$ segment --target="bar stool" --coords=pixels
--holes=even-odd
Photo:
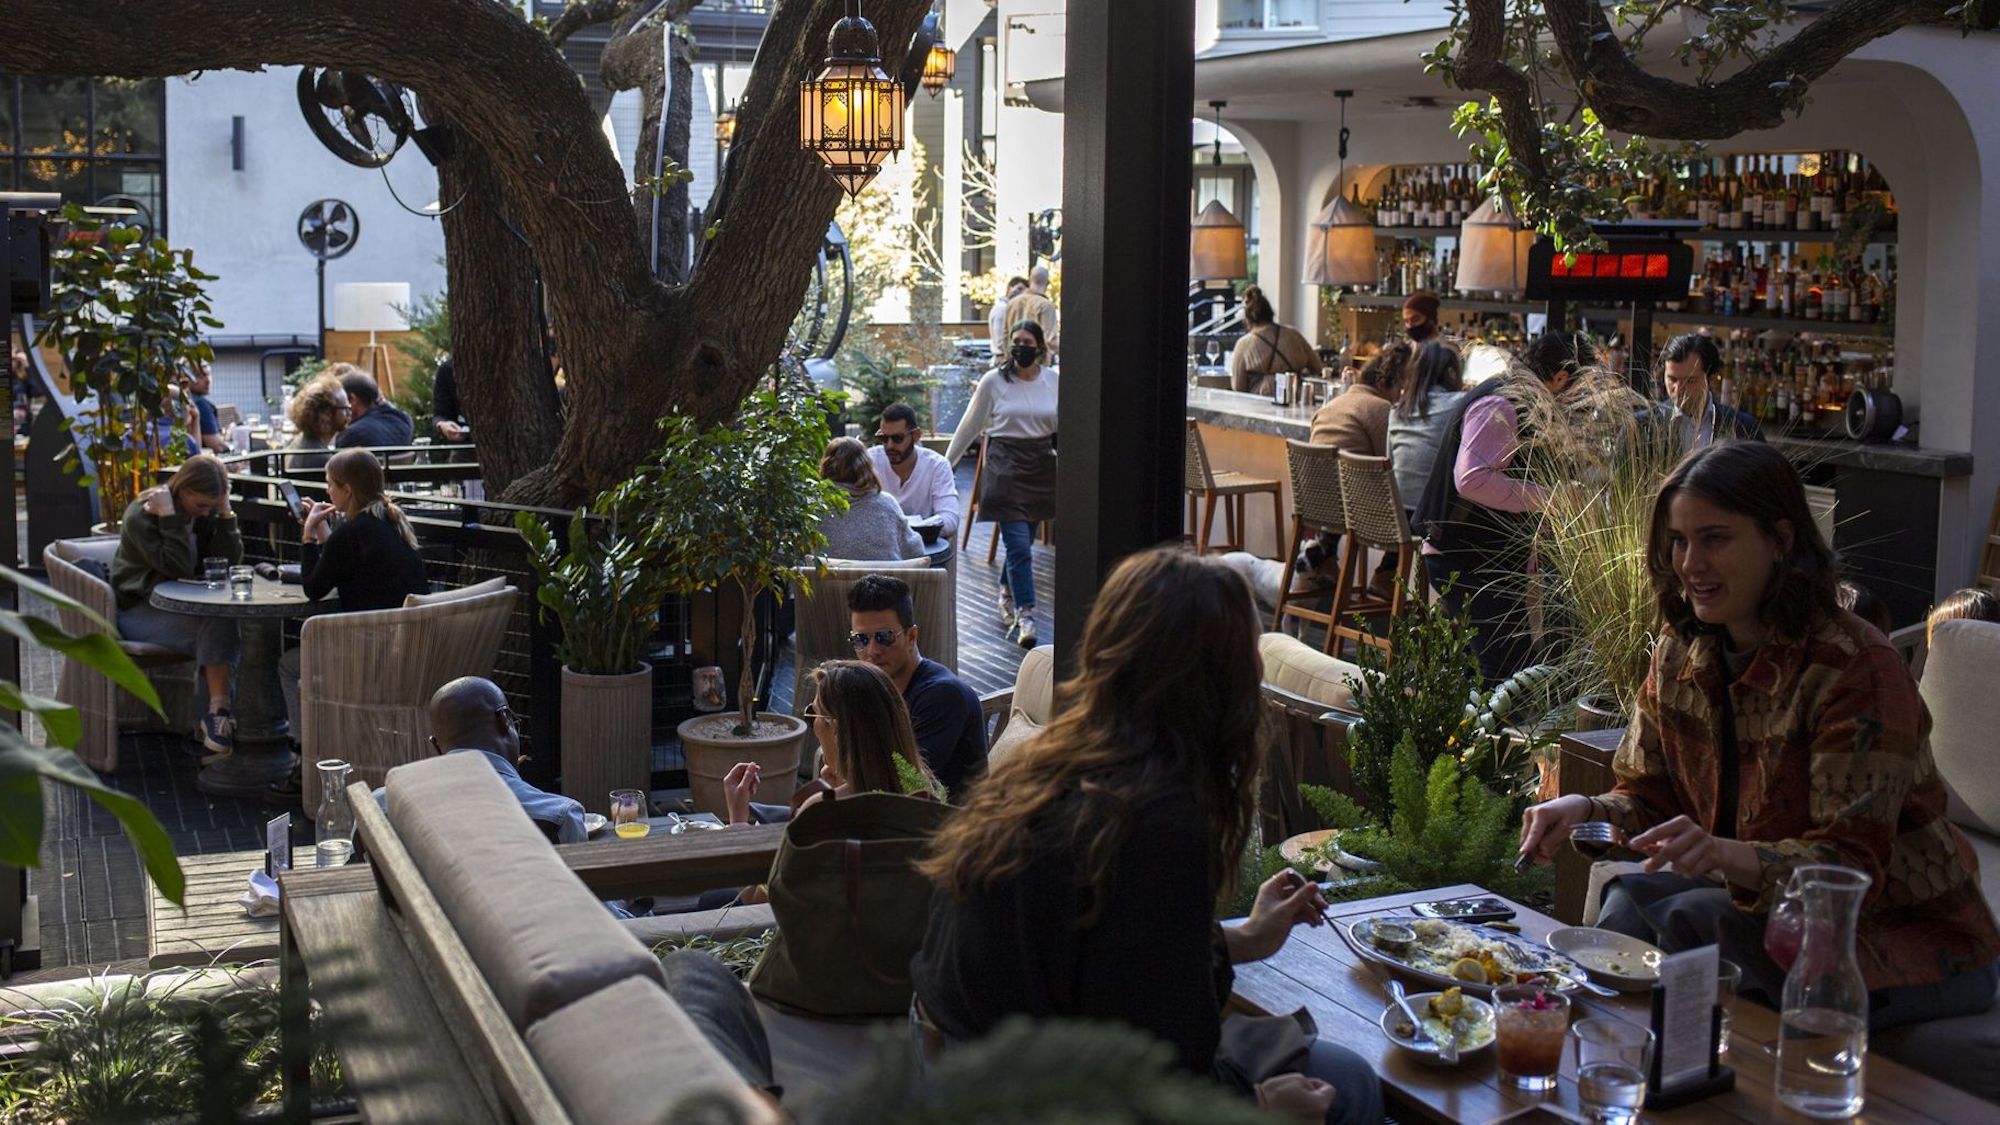
[[[979,443],[974,475],[961,530],[960,551],[967,548],[978,508],[988,437],[982,436]],[[992,565],[996,560],[998,543],[998,522],[991,524],[992,528],[986,559],[987,565]],[[1052,543],[1052,521],[1042,521],[1041,532],[1041,543],[1046,546]]]
[[[1423,571],[1415,565],[1420,545],[1413,534],[1397,491],[1390,459],[1341,451],[1338,455],[1342,502],[1347,528],[1332,609],[1336,621],[1329,632],[1329,650],[1338,656],[1343,639],[1391,651],[1392,640],[1352,623],[1352,617],[1384,613],[1400,615],[1410,593],[1413,573],[1422,582]],[[1370,547],[1399,552],[1394,588],[1388,600],[1374,597],[1367,593],[1367,552]]]
[[[1316,601],[1327,594],[1320,586],[1293,587],[1296,562],[1307,540],[1323,529],[1338,533],[1345,530],[1346,517],[1342,501],[1338,448],[1287,439],[1286,455],[1292,490],[1293,512],[1290,547],[1286,554],[1272,629],[1279,632],[1288,616],[1328,627],[1326,650],[1331,651],[1334,615],[1293,602],[1304,597]]]
[[[1195,543],[1197,554],[1205,554],[1209,548],[1213,519],[1218,500],[1223,501],[1227,541],[1222,547],[1226,550],[1245,550],[1245,500],[1248,495],[1268,492],[1272,496],[1274,513],[1273,534],[1276,547],[1282,549],[1283,506],[1280,482],[1232,471],[1215,472],[1208,458],[1196,421],[1189,418],[1186,431],[1186,488],[1188,504],[1188,525],[1194,526],[1197,497],[1203,502],[1199,533]]]

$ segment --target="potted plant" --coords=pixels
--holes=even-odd
[[[516,514],[516,526],[526,543],[539,582],[536,595],[543,617],[556,619],[563,633],[556,652],[562,664],[561,737],[562,791],[590,807],[598,807],[613,789],[651,790],[652,667],[641,658],[668,589],[661,575],[647,567],[645,546],[628,533],[632,524],[622,520],[617,491],[599,495],[592,514],[580,508],[570,521],[565,541],[559,543],[542,521],[527,511]]]
[[[816,469],[828,436],[825,420],[838,401],[790,382],[777,391],[759,391],[744,402],[735,421],[703,428],[686,415],[671,414],[660,422],[662,441],[655,454],[615,491],[638,520],[650,553],[650,565],[670,590],[690,594],[708,589],[742,598],[737,712],[697,716],[679,725],[695,806],[708,811],[722,812],[721,781],[733,764],[750,760],[763,768],[758,800],[783,802],[792,792],[806,724],[791,716],[757,710],[753,676],[754,601],[761,592],[780,596],[793,584],[805,585],[825,544],[820,521],[844,507],[844,496]]]
[[[215,278],[192,265],[192,250],[171,248],[163,239],[147,240],[137,227],[103,224],[72,203],[64,208],[72,234],[52,256],[52,305],[37,342],[56,348],[66,358],[77,395],[90,401],[69,424],[76,442],[65,466],[87,486],[93,483],[88,465],[94,468],[100,522],[114,526],[165,459],[180,460],[162,446],[178,437],[188,404],[185,374],[214,357],[205,332],[223,325],[213,317],[203,284]],[[172,423],[166,434],[159,423]]]

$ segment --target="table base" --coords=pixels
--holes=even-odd
[[[270,799],[269,786],[288,777],[298,762],[298,756],[282,743],[256,744],[238,741],[234,753],[202,769],[196,780],[197,788],[208,794],[250,799]]]

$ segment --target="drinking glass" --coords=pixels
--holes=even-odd
[[[1729,1003],[1739,990],[1742,971],[1740,966],[1728,960],[1719,960],[1718,989],[1717,1003],[1721,1008],[1717,1049],[1717,1055],[1727,1054],[1731,1019]]]
[[[1503,1080],[1520,1089],[1543,1093],[1555,1087],[1568,1026],[1570,998],[1539,985],[1509,985],[1494,989],[1493,1000],[1496,1012],[1496,1056]]]
[[[615,825],[643,820],[645,813],[645,793],[636,789],[620,789],[611,791],[609,816],[610,822]]]
[[[232,600],[241,601],[249,601],[252,595],[255,571],[251,565],[235,565],[228,568],[228,582]]]
[[[694,669],[692,679],[693,707],[701,713],[721,711],[727,703],[722,669],[718,666],[705,666]]]
[[[202,566],[205,585],[211,589],[221,589],[226,586],[230,564],[226,557],[214,556],[202,559]]]
[[[1595,1125],[1629,1125],[1637,1119],[1646,1091],[1646,1079],[1654,1038],[1647,1027],[1614,1018],[1594,1018],[1579,1021],[1567,1032],[1575,1047],[1578,1095],[1585,1117]]]
[[[1221,345],[1217,339],[1211,338],[1206,342],[1205,353],[1211,367],[1216,366],[1221,358]]]

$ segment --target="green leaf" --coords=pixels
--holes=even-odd
[[[0,707],[23,713],[33,712],[42,723],[51,742],[62,747],[74,748],[81,735],[81,721],[76,709],[60,701],[27,693],[11,682],[0,680]]]
[[[0,610],[0,630],[26,643],[42,645],[80,662],[110,679],[142,701],[157,714],[164,714],[157,692],[147,677],[109,634],[99,632],[73,637],[51,621]]]
[[[117,818],[154,883],[168,900],[178,905],[184,898],[184,879],[168,835],[148,808],[137,798],[107,786],[69,750],[58,747],[34,747],[12,725],[0,724],[0,863],[23,867],[38,867],[42,821],[40,782],[44,779],[79,789]]]

